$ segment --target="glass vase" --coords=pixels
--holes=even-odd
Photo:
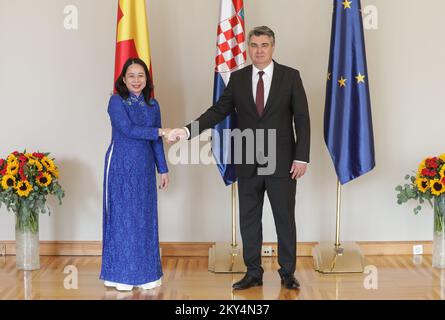
[[[443,194],[434,198],[434,228],[433,247],[433,251],[432,266],[436,268],[445,268],[445,194]]]
[[[40,268],[39,238],[39,213],[23,205],[19,207],[19,211],[16,215],[15,233],[16,247],[16,268],[20,270],[35,270]]]

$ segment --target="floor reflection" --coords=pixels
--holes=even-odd
[[[6,246],[4,245],[0,245],[0,268],[4,267],[6,264]]]
[[[32,290],[32,271],[23,271],[23,280],[24,298],[26,300],[32,300],[33,293]]]
[[[156,300],[160,298],[161,287],[157,287],[149,290],[144,290],[139,288],[135,288],[131,291],[126,292],[117,290],[113,288],[104,288],[105,292],[103,298],[103,299],[108,300],[129,300],[127,299],[136,300]]]
[[[103,299],[108,300],[122,300],[133,299],[135,294],[133,291],[126,292],[122,291],[118,291],[114,289],[106,289]]]
[[[419,265],[419,266],[423,264],[423,256],[421,255],[413,255],[412,260],[413,264],[415,265]]]
[[[442,269],[440,275],[440,298],[441,300],[445,300],[445,269]]]
[[[232,289],[231,295],[231,299],[234,300],[248,300],[252,299],[252,296],[255,296],[255,299],[262,300],[264,300],[264,294],[263,290],[264,286],[260,286],[258,287],[253,287],[248,289],[242,290],[234,290]]]

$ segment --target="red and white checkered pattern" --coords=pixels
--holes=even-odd
[[[218,27],[217,46],[216,67],[216,71],[220,73],[230,72],[245,64],[247,56],[246,55],[246,50],[245,35],[241,21],[242,20],[236,15],[221,22]]]

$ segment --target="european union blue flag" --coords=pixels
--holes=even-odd
[[[328,75],[324,121],[324,137],[336,170],[340,183],[344,184],[372,170],[375,166],[374,143],[368,78],[360,0],[334,0],[334,9],[332,22],[330,56]]]

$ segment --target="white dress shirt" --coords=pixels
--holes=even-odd
[[[253,97],[256,104],[256,96],[257,86],[259,79],[259,72],[262,71],[264,72],[263,76],[264,90],[264,108],[267,103],[267,101],[270,91],[274,68],[274,62],[271,62],[267,67],[262,70],[258,69],[255,65],[252,65],[252,89]]]

